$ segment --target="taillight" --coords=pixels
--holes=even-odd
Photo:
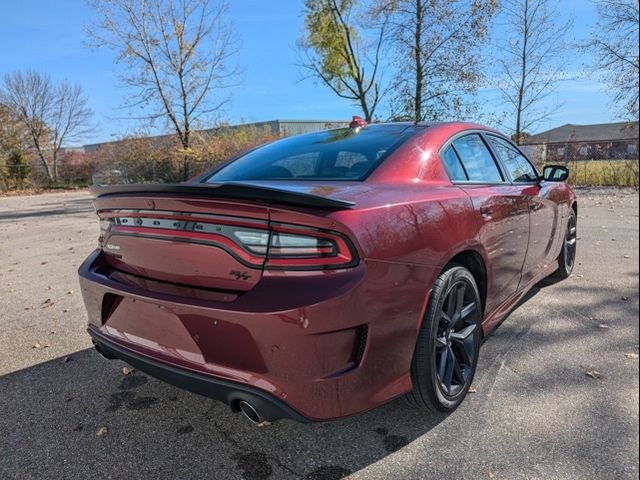
[[[104,240],[108,235],[112,224],[111,220],[107,219],[101,219],[100,222],[100,235],[98,239],[99,244],[100,246],[102,245]]]
[[[111,234],[130,235],[154,237],[169,237],[177,241],[193,242],[209,244],[222,248],[247,265],[256,268],[264,267],[275,270],[315,270],[345,268],[357,265],[359,260],[355,248],[349,239],[340,233],[292,225],[281,224],[275,225],[269,230],[239,225],[152,217],[114,217],[100,219],[100,235],[99,242],[102,247]]]
[[[296,269],[300,270],[334,268],[344,268],[357,264],[357,256],[351,242],[341,235],[336,233],[311,230],[307,233],[294,233],[285,226],[277,226],[270,232],[262,232],[254,230],[240,229],[233,231],[233,236],[245,250],[253,254],[266,255],[265,267],[269,269]]]
[[[265,268],[270,269],[284,269],[305,270],[339,268],[344,268],[355,266],[358,262],[357,254],[354,247],[348,239],[339,233],[309,229],[301,229],[284,225],[273,226]]]
[[[262,255],[266,255],[269,243],[269,233],[265,231],[261,231],[241,229],[233,231],[232,235],[239,243],[243,247],[250,252]]]

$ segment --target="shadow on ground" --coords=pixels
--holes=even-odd
[[[274,478],[337,479],[376,463],[420,438],[429,440],[431,432],[442,424],[449,432],[461,429],[460,434],[473,435],[473,429],[464,425],[463,419],[470,416],[478,419],[477,428],[482,428],[483,409],[491,410],[501,399],[491,397],[497,382],[505,376],[504,366],[507,358],[518,358],[517,349],[533,351],[554,346],[558,348],[604,335],[590,319],[577,319],[586,328],[560,325],[557,331],[530,331],[538,318],[525,315],[523,319],[505,324],[486,340],[476,382],[483,394],[471,396],[457,413],[448,418],[415,410],[400,399],[366,413],[338,421],[306,425],[284,420],[266,428],[257,428],[222,404],[170,386],[139,372],[127,375],[122,372],[123,362],[103,360],[92,348],[0,377],[0,422],[10,433],[0,438],[4,458],[12,462],[3,478],[11,478],[10,472],[20,472],[22,477],[99,478],[107,473],[114,478],[135,476],[178,477],[210,476],[215,471],[214,478],[244,478],[250,480]],[[584,375],[572,365],[559,363],[527,377],[521,389],[551,395],[567,395],[589,387]],[[624,419],[618,419],[610,408],[608,413],[622,439],[632,435]],[[585,306],[591,313],[612,305],[597,305],[595,301]],[[579,445],[566,445],[582,456],[586,447]],[[531,300],[548,281],[536,287],[524,302]],[[441,445],[448,452],[457,444],[448,440]],[[581,287],[566,285],[568,297],[579,295],[571,291]],[[562,308],[572,309],[576,305],[565,301]],[[540,394],[533,394],[529,401],[537,400]],[[596,409],[595,404],[591,403],[585,407]]]
[[[308,425],[283,420],[264,429],[253,426],[239,414],[232,414],[227,406],[173,387],[137,371],[129,375],[122,374],[123,362],[104,360],[91,348],[1,377],[0,386],[4,398],[0,410],[3,418],[11,417],[11,444],[3,446],[2,451],[19,464],[17,470],[34,475],[48,471],[63,474],[60,470],[62,464],[67,475],[80,475],[85,468],[88,476],[99,475],[100,469],[110,468],[117,473],[123,466],[129,473],[135,464],[148,474],[172,471],[177,478],[182,462],[188,463],[188,475],[228,469],[239,471],[247,479],[281,478],[281,474],[312,479],[336,479],[376,461],[401,448],[430,430],[442,420],[442,416],[426,415],[398,400],[373,411],[344,420]],[[335,442],[318,441],[318,436],[335,438]],[[95,435],[103,426],[108,430],[102,435]]]
[[[63,205],[59,202],[49,202],[36,205],[37,209],[32,208],[24,209],[15,209],[8,212],[0,212],[0,221],[15,220],[26,220],[30,218],[39,218],[43,217],[47,219],[56,216],[89,213],[95,211],[89,198],[80,199],[66,200]]]

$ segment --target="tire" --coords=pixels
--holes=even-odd
[[[480,295],[474,278],[468,270],[460,265],[450,264],[435,282],[431,294],[426,314],[419,332],[411,367],[411,374],[413,389],[406,396],[408,402],[418,407],[438,412],[449,413],[455,410],[465,397],[473,379],[477,363],[481,334],[482,305]],[[463,286],[463,294],[459,294]]]
[[[567,279],[571,274],[575,265],[577,245],[577,217],[574,209],[570,208],[569,218],[568,218],[564,241],[562,247],[561,252],[558,258],[558,268],[554,274],[558,279]]]

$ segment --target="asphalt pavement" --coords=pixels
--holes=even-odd
[[[542,281],[482,346],[474,390],[456,412],[447,417],[423,413],[398,400],[371,411],[344,420],[310,425],[284,421],[259,429],[222,404],[162,383],[137,371],[125,375],[123,362],[103,360],[91,347],[75,269],[97,243],[98,225],[87,192],[42,194],[36,196],[0,197],[0,479],[57,478],[64,479],[119,478],[307,479],[410,479],[451,478],[474,479],[528,479],[639,478],[638,310],[638,192],[634,190],[579,190],[578,263],[573,276],[562,282]]]

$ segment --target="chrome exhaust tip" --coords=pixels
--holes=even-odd
[[[256,426],[265,426],[271,423],[265,420],[255,407],[245,400],[241,400],[238,404],[238,407],[245,417]]]

